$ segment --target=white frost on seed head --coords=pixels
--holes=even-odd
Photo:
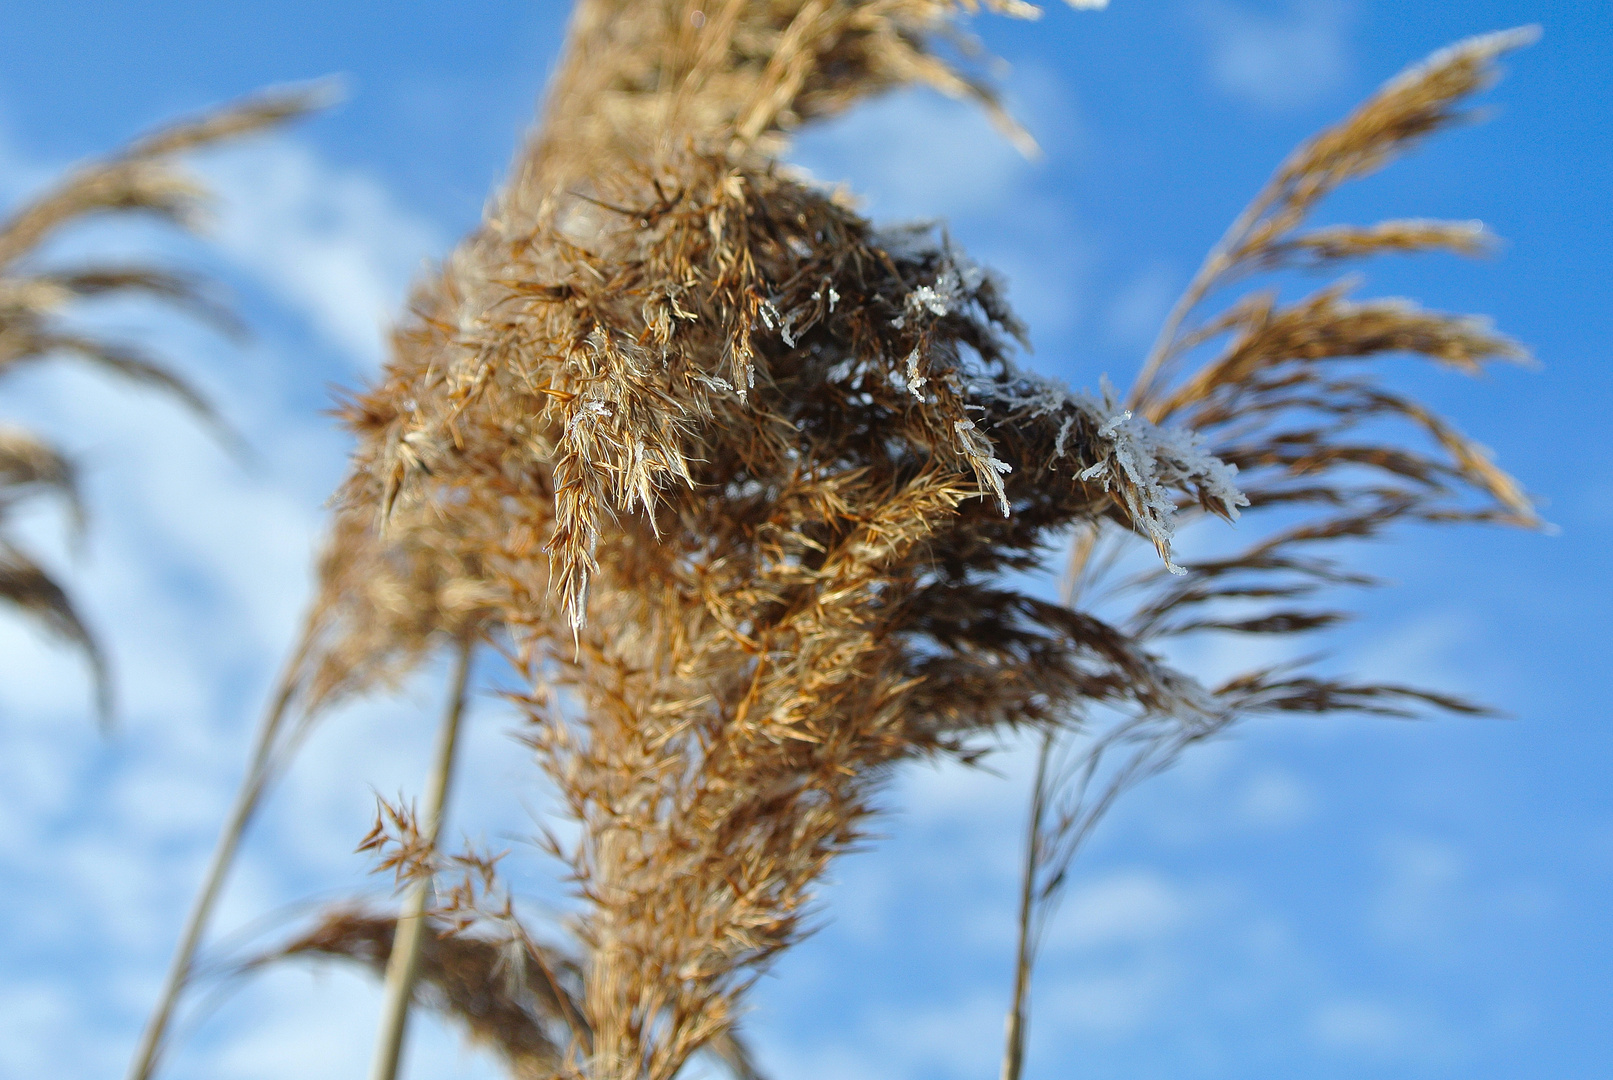
[[[1171,573],[1185,572],[1171,561],[1170,551],[1175,529],[1177,508],[1175,492],[1194,490],[1234,521],[1250,500],[1235,486],[1236,469],[1207,451],[1201,434],[1185,428],[1160,427],[1120,406],[1115,389],[1105,377],[1100,384],[1102,398],[1070,391],[1061,381],[1017,370],[1009,380],[989,383],[978,388],[1015,415],[1036,418],[1061,415],[1062,420],[1055,444],[1055,455],[1064,456],[1069,436],[1083,418],[1095,431],[1095,458],[1076,475],[1080,481],[1099,484],[1122,500],[1136,526],[1155,544]]]
[[[906,356],[906,372],[908,389],[914,398],[921,402],[925,400],[922,388],[929,380],[919,371],[919,365],[922,358],[920,349],[916,347]]]
[[[927,316],[939,318],[963,309],[975,300],[988,275],[983,268],[953,247],[943,231],[938,241],[933,235],[937,226],[936,222],[920,222],[894,226],[878,231],[873,242],[894,259],[916,262],[935,262],[937,270],[932,283],[917,286],[903,298],[902,311],[890,323],[899,329]]]
[[[971,462],[981,487],[991,492],[995,497],[1004,517],[1010,516],[1011,508],[1001,476],[1012,472],[1012,467],[995,456],[993,444],[977,427],[972,421],[956,421],[953,427],[958,438],[960,453]]]

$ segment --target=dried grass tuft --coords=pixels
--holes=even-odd
[[[265,94],[150,133],[109,158],[82,165],[41,195],[11,212],[0,225],[0,376],[29,363],[70,357],[130,382],[156,389],[187,407],[231,442],[233,437],[203,395],[137,348],[76,330],[70,315],[81,302],[111,295],[133,295],[167,303],[198,316],[233,334],[241,330],[233,315],[192,278],[153,266],[103,265],[55,268],[40,265],[42,246],[59,231],[105,212],[153,214],[183,228],[196,229],[208,197],[205,189],[181,172],[172,159],[178,154],[274,125],[318,106],[327,94],[318,89]],[[18,501],[44,490],[67,498],[77,524],[84,520],[71,464],[54,448],[24,430],[0,429],[0,598],[84,653],[94,673],[99,716],[106,723],[112,714],[112,690],[105,657],[64,589],[27,553],[5,536],[6,515]]]
[[[1322,271],[1357,257],[1442,250],[1468,256],[1486,251],[1490,239],[1480,223],[1410,220],[1306,229],[1319,201],[1342,184],[1378,170],[1424,137],[1463,119],[1466,99],[1495,80],[1497,56],[1533,40],[1538,31],[1526,29],[1471,38],[1436,54],[1393,79],[1342,121],[1297,148],[1216,246],[1170,314],[1126,401],[1151,422],[1187,426],[1215,459],[1234,470],[1246,504],[1241,526],[1258,536],[1241,553],[1183,562],[1180,574],[1148,573],[1119,587],[1133,614],[1124,622],[1125,637],[1139,649],[1188,634],[1297,635],[1327,628],[1349,617],[1326,601],[1338,587],[1375,584],[1336,558],[1339,543],[1380,537],[1397,524],[1484,521],[1537,527],[1533,502],[1483,449],[1421,403],[1392,391],[1380,371],[1387,358],[1410,354],[1474,375],[1494,361],[1521,361],[1527,353],[1480,318],[1426,311],[1403,299],[1352,301],[1349,278],[1294,303],[1280,302],[1275,291],[1255,291],[1191,325],[1209,296],[1252,275],[1296,267]],[[1240,674],[1203,693],[1194,711],[1110,710],[1093,714],[1078,738],[1050,731],[1043,742],[1033,789],[1021,904],[1019,952],[1003,1079],[1017,1080],[1022,1066],[1029,979],[1041,937],[1084,841],[1121,793],[1172,765],[1189,746],[1216,737],[1249,715],[1354,713],[1409,718],[1440,712],[1474,715],[1487,711],[1459,697],[1416,687],[1355,681],[1318,674],[1309,660]],[[1067,578],[1071,604],[1104,587],[1125,538],[1106,522],[1078,534]]]
[[[423,938],[416,994],[419,1003],[461,1026],[473,1042],[494,1049],[514,1080],[545,1080],[565,1071],[585,978],[580,961],[523,933],[498,937],[467,933],[452,920],[431,920]],[[396,917],[353,908],[333,908],[323,913],[312,929],[277,949],[246,962],[246,970],[296,959],[328,959],[357,963],[380,978],[387,970],[397,929]],[[705,1051],[735,1080],[762,1080],[746,1044],[731,1031],[708,1045]]]
[[[565,1017],[580,989],[581,974],[574,960],[531,942],[498,941],[457,932],[452,924],[433,920],[422,938],[415,993],[421,1004],[462,1025],[473,1041],[496,1050],[516,1080],[537,1080],[555,1075],[561,1066],[570,1036]],[[296,958],[330,958],[358,962],[380,978],[388,968],[398,924],[394,916],[340,908],[326,912],[309,932],[248,965],[255,966]]]

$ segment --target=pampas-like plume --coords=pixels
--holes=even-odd
[[[1107,701],[1170,714],[1206,708],[1204,692],[1095,619],[1008,589],[997,572],[1034,565],[1050,533],[1105,518],[1147,535],[1168,561],[1179,502],[1234,516],[1244,501],[1227,469],[1190,433],[1131,416],[1112,398],[1075,394],[1017,367],[1010,352],[1019,330],[994,279],[933,231],[878,231],[823,191],[783,175],[768,155],[789,126],[938,67],[922,43],[950,11],[941,4],[730,4],[696,24],[687,5],[583,3],[542,128],[484,223],[422,292],[382,381],[346,410],[361,442],[342,505],[377,522],[364,542],[420,544],[471,573],[530,682],[531,742],[583,829],[567,860],[585,898],[587,1076],[665,1080],[730,1026],[745,988],[778,952],[800,938],[814,885],[833,856],[856,843],[889,766],[925,753],[974,753],[980,736],[1010,725],[1064,720],[1078,702]]]
[[[316,107],[325,95],[318,90],[264,94],[149,134],[107,159],[82,165],[53,187],[11,213],[0,225],[0,376],[30,362],[74,358],[118,377],[154,388],[179,401],[228,438],[233,438],[207,401],[187,383],[136,348],[75,330],[67,316],[83,300],[120,293],[171,303],[234,333],[240,328],[232,315],[191,278],[158,268],[135,265],[97,265],[52,269],[37,265],[41,245],[65,227],[103,213],[148,213],[190,230],[197,227],[208,193],[174,165],[175,155],[275,125]],[[6,514],[18,501],[38,491],[52,490],[69,499],[77,525],[84,521],[71,465],[58,451],[25,430],[0,427],[0,597],[85,653],[94,673],[99,713],[104,723],[112,714],[111,686],[104,655],[63,588],[5,535]]]
[[[834,197],[779,168],[775,157],[793,127],[908,81],[991,101],[987,91],[945,66],[928,46],[957,9],[941,0],[581,1],[543,121],[477,231],[418,292],[382,378],[344,408],[358,444],[299,675],[346,694],[413,665],[456,626],[496,641],[525,678],[530,743],[581,829],[563,856],[579,889],[577,1014],[552,1071],[599,1080],[671,1080],[695,1053],[726,1038],[749,984],[800,935],[825,866],[861,839],[880,786],[898,763],[929,754],[972,756],[1004,728],[1076,729],[1101,713],[1121,718],[1073,768],[1043,768],[1026,925],[1055,898],[1070,853],[1118,792],[1248,712],[1400,711],[1462,703],[1414,689],[1337,682],[1303,672],[1256,672],[1211,689],[1151,653],[1151,640],[1186,632],[1296,633],[1328,623],[1329,614],[1287,605],[1249,617],[1219,614],[1219,601],[1290,600],[1357,576],[1308,551],[1330,540],[1374,535],[1396,520],[1533,519],[1526,497],[1454,428],[1345,362],[1412,350],[1467,370],[1517,350],[1481,324],[1329,289],[1294,306],[1256,295],[1190,331],[1183,326],[1211,291],[1252,272],[1391,250],[1476,249],[1474,227],[1421,222],[1298,232],[1317,200],[1450,120],[1516,36],[1480,39],[1435,58],[1298,152],[1217,249],[1171,318],[1130,395],[1074,393],[1015,364],[1016,322],[995,279],[931,229],[876,229]],[[1141,536],[1163,563],[1125,627],[1019,592],[1004,573],[1038,566],[1047,543],[1073,529],[1084,540]],[[1178,560],[1178,521],[1280,506],[1332,513],[1267,536],[1233,560]],[[1365,420],[1407,420],[1434,442],[1434,452],[1349,433]],[[1187,360],[1224,336],[1228,346],[1190,375]]]
[[[1427,312],[1403,300],[1350,301],[1343,283],[1287,306],[1265,291],[1251,294],[1189,331],[1184,325],[1212,292],[1251,274],[1296,265],[1319,268],[1374,254],[1446,250],[1469,255],[1482,252],[1489,237],[1477,223],[1414,220],[1300,231],[1318,202],[1340,184],[1380,168],[1421,137],[1453,123],[1464,100],[1493,80],[1496,56],[1534,39],[1529,28],[1474,38],[1438,53],[1393,79],[1354,112],[1295,151],[1217,245],[1170,315],[1127,400],[1130,407],[1154,422],[1183,424],[1196,433],[1216,459],[1235,469],[1247,504],[1243,527],[1259,529],[1271,511],[1284,511],[1283,523],[1234,556],[1185,563],[1181,575],[1147,574],[1128,590],[1136,605],[1125,632],[1138,645],[1192,633],[1291,635],[1332,626],[1346,615],[1306,601],[1328,587],[1374,583],[1316,551],[1340,540],[1375,538],[1398,522],[1490,521],[1538,525],[1532,504],[1517,483],[1491,463],[1487,453],[1421,404],[1392,392],[1366,362],[1408,352],[1474,374],[1488,361],[1522,359],[1523,349],[1476,318]],[[1408,718],[1434,710],[1471,714],[1484,711],[1460,698],[1411,687],[1342,681],[1308,672],[1302,664],[1240,674],[1214,690],[1203,713],[1110,710],[1106,727],[1095,715],[1077,738],[1048,734],[1039,753],[1021,895],[1019,951],[1002,1080],[1018,1080],[1022,1066],[1030,969],[1075,857],[1110,805],[1135,784],[1171,766],[1187,748],[1254,714],[1349,712]],[[1080,533],[1067,580],[1071,603],[1102,583],[1108,563],[1094,553],[1125,540],[1111,525]],[[1195,371],[1184,375],[1188,359],[1223,342]],[[1422,436],[1422,445],[1394,436],[1396,424]],[[1295,521],[1296,513],[1315,508],[1322,513]]]

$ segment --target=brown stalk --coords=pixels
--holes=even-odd
[[[1042,834],[1048,798],[1048,770],[1055,747],[1056,735],[1051,729],[1043,734],[1038,750],[1031,792],[1016,922],[1017,935],[1012,1000],[1006,1023],[1006,1044],[1001,1071],[1001,1080],[1021,1080],[1029,1014],[1029,992],[1034,963],[1033,925],[1037,901],[1037,886],[1041,862]]]
[[[191,977],[196,955],[247,828],[258,807],[272,774],[272,763],[282,726],[297,688],[295,676],[301,657],[295,656],[282,675],[258,726],[246,771],[219,836],[175,948],[159,997],[143,1030],[128,1072],[129,1080],[149,1080],[160,1063],[173,1015]]]
[[[398,923],[386,969],[383,1005],[371,1075],[373,1080],[395,1080],[400,1062],[409,1011],[420,966],[426,923],[425,915],[433,884],[429,875],[411,883]],[[465,708],[474,643],[468,636],[459,645],[450,679],[448,703],[439,732],[423,810],[423,840],[428,849],[436,848],[447,804],[461,719]]]

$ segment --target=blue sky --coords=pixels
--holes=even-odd
[[[1395,378],[1455,417],[1543,500],[1556,536],[1479,530],[1407,533],[1361,557],[1396,584],[1361,599],[1362,617],[1326,641],[1338,665],[1374,677],[1422,682],[1495,702],[1511,718],[1414,724],[1340,719],[1253,723],[1130,796],[1098,833],[1056,924],[1037,983],[1030,1077],[1570,1077],[1613,1075],[1613,808],[1608,701],[1613,464],[1609,206],[1613,199],[1613,11],[1598,3],[1118,0],[1104,13],[1053,9],[1036,25],[978,19],[987,47],[1008,61],[1008,99],[1046,151],[1026,162],[966,107],[918,92],[879,101],[800,140],[796,161],[861,193],[875,218],[945,217],[958,243],[1005,273],[1037,346],[1032,363],[1079,386],[1128,381],[1161,315],[1216,237],[1290,147],[1412,60],[1467,34],[1539,22],[1544,39],[1509,59],[1484,123],[1450,133],[1323,208],[1329,222],[1423,215],[1482,219],[1506,241],[1494,257],[1372,263],[1362,290],[1487,314],[1540,360],[1475,381],[1402,363]],[[228,280],[256,334],[244,348],[138,308],[105,307],[97,318],[161,345],[247,435],[257,460],[242,468],[170,405],[62,368],[29,372],[0,385],[0,417],[46,428],[82,458],[94,523],[76,556],[48,510],[27,519],[28,536],[71,581],[111,650],[124,709],[116,735],[97,737],[78,660],[0,619],[0,1077],[107,1075],[123,1067],[245,753],[248,725],[307,594],[307,563],[347,447],[322,414],[331,384],[353,385],[378,369],[382,326],[415,274],[473,224],[530,116],[558,48],[565,10],[555,3],[209,5],[58,3],[0,7],[0,201],[162,119],[272,83],[342,72],[349,100],[311,123],[196,162],[220,193],[212,247],[137,227],[75,233],[58,251],[158,252]],[[775,1078],[972,1078],[994,1073],[1006,998],[1025,754],[1010,746],[988,772],[915,767],[893,787],[879,845],[837,866],[820,931],[761,983],[747,1024]],[[309,901],[378,888],[351,849],[370,823],[372,791],[418,790],[441,673],[331,718],[318,732],[254,835],[219,922],[227,952],[272,931]],[[369,1054],[378,996],[360,977],[294,968],[243,986],[194,1026],[172,1065],[173,1077],[353,1076]],[[496,842],[528,829],[545,796],[504,715],[489,702],[474,715],[455,825]],[[488,1063],[428,1022],[416,1030],[411,1076],[492,1077]],[[563,897],[540,858],[518,851],[507,865],[543,903]],[[1210,668],[1249,659],[1222,651],[1194,658]]]

